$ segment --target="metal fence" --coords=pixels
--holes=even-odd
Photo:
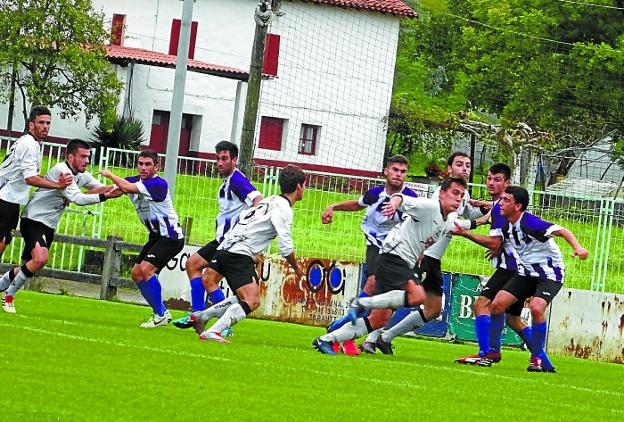
[[[571,229],[580,241],[591,253],[588,261],[573,260],[569,257],[571,250],[567,244],[558,241],[565,256],[567,268],[566,286],[584,289],[624,293],[624,200],[587,195],[572,195],[562,191],[533,191],[531,211],[545,219]],[[335,212],[334,223],[327,225],[321,224],[321,215],[329,204],[349,199],[356,199],[370,187],[383,183],[383,179],[355,177],[317,172],[305,172],[309,175],[304,200],[296,204],[293,234],[298,255],[336,260],[361,261],[365,258],[364,236],[359,228],[364,212]],[[216,193],[221,181],[212,160],[189,157],[179,157],[174,204],[187,234],[187,243],[202,245],[213,239],[215,232],[215,219],[218,212]],[[59,233],[71,235],[104,238],[114,235],[126,242],[141,243],[146,240],[146,233],[128,200],[121,198],[91,207],[70,207],[59,227]],[[454,239],[443,260],[443,270],[447,271],[481,275],[490,275],[492,271],[490,264],[484,257],[484,249],[464,239]],[[109,149],[98,154],[94,173],[100,168],[107,168],[122,176],[135,174],[138,151]],[[53,246],[51,268],[83,270],[84,246],[70,245]],[[250,177],[257,189],[267,196],[279,193],[277,181],[281,169],[267,166],[255,166]],[[12,245],[3,258],[3,262],[15,261],[22,246]],[[484,185],[471,185],[472,196],[476,198],[488,198]],[[421,195],[428,195],[433,189],[426,185],[414,185]],[[61,157],[62,146],[57,153],[47,153],[47,164]],[[485,227],[479,229],[482,234],[488,233]]]

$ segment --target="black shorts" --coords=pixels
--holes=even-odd
[[[380,248],[374,245],[367,245],[366,250],[366,271],[365,273],[367,278],[371,276],[375,275],[377,267],[377,261],[380,254]]]
[[[420,284],[418,276],[414,273],[414,269],[409,266],[407,262],[400,257],[393,254],[386,253],[378,255],[377,264],[375,290],[374,294],[379,294],[394,290],[398,290],[403,289],[409,280],[413,280]]]
[[[517,274],[516,272],[501,268],[497,268],[493,275],[491,276],[486,284],[479,295],[493,301],[499,291]],[[519,299],[506,310],[506,313],[516,316],[520,316],[524,305],[524,299]]]
[[[548,303],[550,303],[558,293],[562,287],[562,283],[557,282],[547,279],[538,278],[537,280],[537,284],[534,295],[532,296],[541,298]]]
[[[21,258],[28,261],[32,258],[32,250],[35,248],[37,241],[41,247],[49,249],[53,241],[55,230],[40,222],[26,218],[21,218],[20,223],[20,231],[25,243]]]
[[[215,254],[220,243],[215,239],[205,245],[196,252],[198,255],[202,257],[205,261],[210,262],[213,258]]]
[[[217,250],[213,258],[209,263],[209,267],[225,277],[230,288],[235,292],[240,288],[257,280],[254,261],[252,258],[247,255],[239,254],[221,250]]]
[[[157,268],[158,272],[167,265],[167,263],[179,253],[184,248],[184,239],[174,239],[150,234],[149,240],[144,246],[135,260],[135,264],[139,264],[144,261],[149,262]]]
[[[19,204],[16,204],[0,200],[0,242],[2,242],[6,245],[10,244],[15,232],[19,219],[19,210],[20,212]]]
[[[523,276],[516,274],[501,288],[501,291],[505,291],[511,294],[519,300],[517,301],[523,304],[526,299],[534,295],[537,284],[538,279],[534,277]]]
[[[426,293],[435,295],[441,297],[443,294],[443,283],[441,267],[441,261],[438,259],[430,257],[425,255],[419,264],[415,269],[416,274],[419,275]]]

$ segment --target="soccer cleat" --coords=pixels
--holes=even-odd
[[[332,350],[337,354],[341,352],[341,347],[339,342],[333,342],[332,344],[331,342]]]
[[[393,351],[394,347],[391,342],[387,342],[383,340],[381,335],[380,335],[375,342],[375,344],[376,348],[380,350],[383,354],[389,355],[393,355]]]
[[[471,355],[466,357],[455,359],[455,363],[467,364],[471,364],[472,365],[476,364],[478,360],[483,358],[481,356],[477,354],[478,355]]]
[[[485,357],[493,363],[498,363],[502,360],[502,356],[500,352],[488,352]]]
[[[355,340],[348,340],[343,342],[342,346],[342,350],[345,355],[349,355],[354,356],[360,355],[360,352],[357,347],[354,341]]]
[[[173,321],[172,320],[173,325],[177,327],[178,328],[185,329],[193,327],[193,325],[191,321],[191,315],[190,313],[180,318]]]
[[[199,336],[200,340],[212,341],[222,343],[231,343],[230,341],[224,338],[223,337],[220,332],[215,332],[205,331]]]
[[[502,358],[500,352],[488,352],[485,356],[481,356],[478,354],[456,359],[455,362],[456,363],[475,365],[484,366],[491,366],[492,363],[498,363]],[[488,364],[483,360],[486,360],[490,363]]]
[[[2,307],[5,312],[10,313],[16,313],[16,311],[14,305],[14,296],[10,295],[4,295],[3,299],[2,300]]]
[[[203,321],[197,316],[193,314],[192,313],[189,317],[191,323],[195,330],[198,335],[201,335],[204,331],[206,323]]]
[[[167,325],[171,320],[171,316],[168,310],[161,316],[154,314],[149,320],[145,322],[140,325],[141,328],[150,328],[163,327]]]
[[[491,367],[493,362],[493,361],[486,357],[483,357],[476,360],[474,364],[477,366],[486,367]]]
[[[315,349],[324,354],[332,355],[336,355],[336,353],[332,348],[332,344],[326,341],[321,340],[320,337],[314,340],[312,344]]]
[[[370,354],[376,354],[376,349],[375,344],[376,343],[365,341],[361,343],[359,347],[361,351]]]
[[[221,331],[221,336],[224,337],[231,337],[233,336],[233,332],[232,328],[225,328],[225,329]]]
[[[529,365],[527,368],[528,373],[529,372],[544,372],[542,365],[542,359],[536,356],[534,356],[530,358]]]
[[[350,302],[348,314],[349,318],[350,319],[352,324],[355,324],[356,320],[360,317],[359,316],[364,309],[360,304],[358,298],[356,297]]]

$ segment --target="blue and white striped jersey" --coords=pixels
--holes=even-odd
[[[150,179],[142,181],[138,175],[125,178],[128,182],[136,184],[139,191],[138,193],[127,193],[132,202],[139,217],[150,233],[153,234],[174,239],[181,239],[184,237],[177,213],[173,207],[166,180],[156,175]]]
[[[503,249],[500,256],[493,259],[492,263],[495,268],[500,268],[512,271],[518,271],[519,256],[517,252],[514,248],[508,241],[504,240],[503,243]],[[489,236],[500,236],[500,230],[509,223],[506,217],[501,215],[500,205],[500,201],[497,200],[491,212],[491,218],[492,222],[490,228]]]
[[[391,217],[384,216],[381,211],[384,204],[389,201],[391,195],[387,193],[384,186],[379,186],[370,189],[361,196],[358,201],[359,205],[366,208],[366,212],[362,222],[361,227],[366,237],[367,245],[381,246],[387,235],[394,226],[402,220],[402,212],[398,211]],[[416,198],[418,195],[414,191],[404,186],[400,193],[407,196]]]
[[[245,210],[249,209],[252,205],[254,200],[257,196],[261,195],[241,171],[235,169],[232,174],[225,178],[219,189],[218,193],[219,213],[216,219],[216,236],[217,241],[222,242],[226,233],[237,223],[240,213]]]
[[[515,249],[520,258],[518,274],[528,276],[537,277],[563,283],[565,268],[561,252],[553,238],[553,233],[561,229],[561,226],[545,221],[530,213],[524,212],[515,224],[509,222],[497,231],[498,235],[502,235],[507,242]]]

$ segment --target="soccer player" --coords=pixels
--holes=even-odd
[[[362,349],[370,353],[374,353],[376,348],[386,354],[392,354],[392,346],[391,341],[397,336],[405,333],[423,325],[427,322],[438,317],[442,310],[443,284],[441,266],[441,258],[448,247],[452,238],[452,234],[448,233],[443,236],[433,245],[425,250],[423,258],[419,263],[419,270],[427,279],[427,284],[432,287],[427,293],[423,308],[419,307],[404,315],[402,320],[396,314],[393,319],[394,324],[385,332],[381,329],[373,331],[361,345]],[[454,152],[447,161],[447,171],[450,177],[461,178],[467,181],[471,171],[471,159],[465,152]],[[472,206],[469,193],[466,188],[461,202],[456,214],[468,221],[472,220],[471,229],[485,222],[485,220],[476,220],[485,214],[483,210]],[[438,201],[441,190],[439,185],[430,198]],[[400,309],[397,314],[403,313]]]
[[[466,183],[463,178],[447,178],[442,182],[439,200],[423,198],[412,198],[399,194],[392,195],[390,201],[384,205],[383,214],[390,216],[398,209],[406,216],[403,222],[392,229],[383,242],[377,262],[375,296],[356,298],[351,302],[349,313],[353,324],[346,324],[337,330],[319,337],[313,341],[313,347],[325,354],[335,354],[331,342],[354,339],[382,326],[388,321],[392,309],[417,306],[425,302],[427,293],[440,287],[430,284],[430,278],[421,279],[421,274],[414,274],[418,269],[417,264],[426,248],[432,245],[454,227],[455,216],[464,194]],[[367,318],[356,317],[363,309],[373,310]]]
[[[238,147],[233,143],[226,141],[221,141],[215,146],[217,170],[220,176],[224,179],[218,191],[219,214],[216,219],[216,238],[194,253],[186,262],[186,270],[190,281],[191,291],[191,306],[193,312],[205,310],[206,306],[206,291],[202,282],[202,272],[213,258],[218,246],[223,240],[228,231],[236,224],[241,212],[256,206],[264,198],[261,194],[251,183],[244,174],[237,169]],[[208,292],[208,299],[213,305],[223,301],[225,297],[220,287],[216,286],[213,290]],[[190,328],[190,314],[172,322],[177,328]]]
[[[135,208],[140,219],[149,232],[149,238],[137,257],[131,273],[132,278],[154,313],[150,319],[139,326],[143,328],[152,328],[166,326],[171,320],[171,315],[163,304],[161,285],[158,278],[158,274],[163,267],[184,248],[184,238],[177,214],[173,207],[166,180],[157,175],[159,167],[158,154],[151,150],[144,150],[139,153],[138,160],[139,175],[128,177],[124,179],[114,174],[109,170],[101,170],[100,174],[114,182],[122,191],[128,195]]]
[[[395,225],[401,221],[402,214],[400,211],[389,217],[382,214],[382,206],[389,201],[392,194],[399,193],[412,197],[417,197],[416,193],[403,185],[408,169],[408,161],[403,155],[396,155],[389,158],[384,173],[386,180],[384,185],[371,188],[367,191],[357,200],[349,200],[329,205],[322,214],[322,224],[332,224],[334,211],[357,211],[367,208],[361,226],[366,239],[366,283],[360,294],[362,298],[373,294],[375,287],[375,277],[376,261],[379,254],[379,250],[387,234]],[[358,355],[359,352],[353,340],[346,340],[342,346],[343,353],[350,355]],[[346,315],[331,323],[328,327],[328,331],[336,330],[349,321],[349,317]],[[334,343],[333,347],[336,352],[341,351],[340,343]]]
[[[20,223],[20,230],[25,242],[25,246],[22,256],[22,266],[7,271],[0,279],[0,291],[7,289],[2,302],[2,307],[6,312],[15,313],[14,300],[15,294],[27,281],[31,277],[47,264],[48,254],[57,227],[65,207],[71,202],[80,205],[87,205],[101,202],[112,197],[119,196],[120,192],[98,182],[86,169],[89,163],[91,154],[91,148],[84,140],[74,139],[68,143],[66,150],[66,161],[58,163],[49,170],[44,179],[52,183],[58,183],[62,176],[69,174],[72,178],[72,183],[63,189],[38,188],[31,197],[22,213]],[[89,189],[87,193],[82,193],[81,188]]]
[[[260,252],[268,247],[273,239],[278,237],[279,254],[284,257],[294,270],[298,278],[304,275],[297,263],[293,245],[291,229],[293,218],[293,205],[303,198],[305,186],[305,175],[298,166],[289,165],[281,171],[278,181],[282,195],[268,197],[260,202],[257,207],[246,210],[240,214],[238,224],[228,232],[205,271],[203,279],[207,291],[212,291],[224,276],[235,295],[203,311],[191,314],[191,320],[202,340],[209,340],[224,343],[230,343],[220,334],[239,322],[258,307],[260,300],[259,285],[256,280],[254,259]],[[215,317],[219,318],[211,327],[203,331],[207,321]]]
[[[48,135],[51,123],[51,111],[45,106],[33,106],[29,115],[27,132],[13,143],[0,166],[0,257],[11,241],[18,223],[20,205],[25,205],[28,201],[31,186],[52,189],[63,189],[72,183],[72,177],[68,174],[62,175],[59,180],[54,182],[46,179],[39,174],[41,163],[41,155],[40,151],[41,143]]]
[[[496,295],[491,306],[492,319],[496,318],[517,301],[532,296],[530,303],[532,322],[531,357],[528,372],[557,372],[543,350],[547,329],[545,311],[563,285],[565,269],[561,252],[553,238],[555,236],[563,237],[573,249],[572,257],[587,259],[588,251],[583,248],[571,231],[558,225],[545,221],[526,211],[529,203],[529,195],[525,188],[511,186],[505,189],[500,201],[501,215],[507,218],[507,224],[498,229],[495,236],[483,236],[468,232],[458,226],[454,232],[490,249],[497,250],[503,242],[508,242],[518,254],[519,258],[518,274],[511,278]],[[491,335],[500,336],[500,332],[491,331]],[[490,327],[485,327],[483,332],[490,332]],[[484,326],[490,321],[483,320]]]

